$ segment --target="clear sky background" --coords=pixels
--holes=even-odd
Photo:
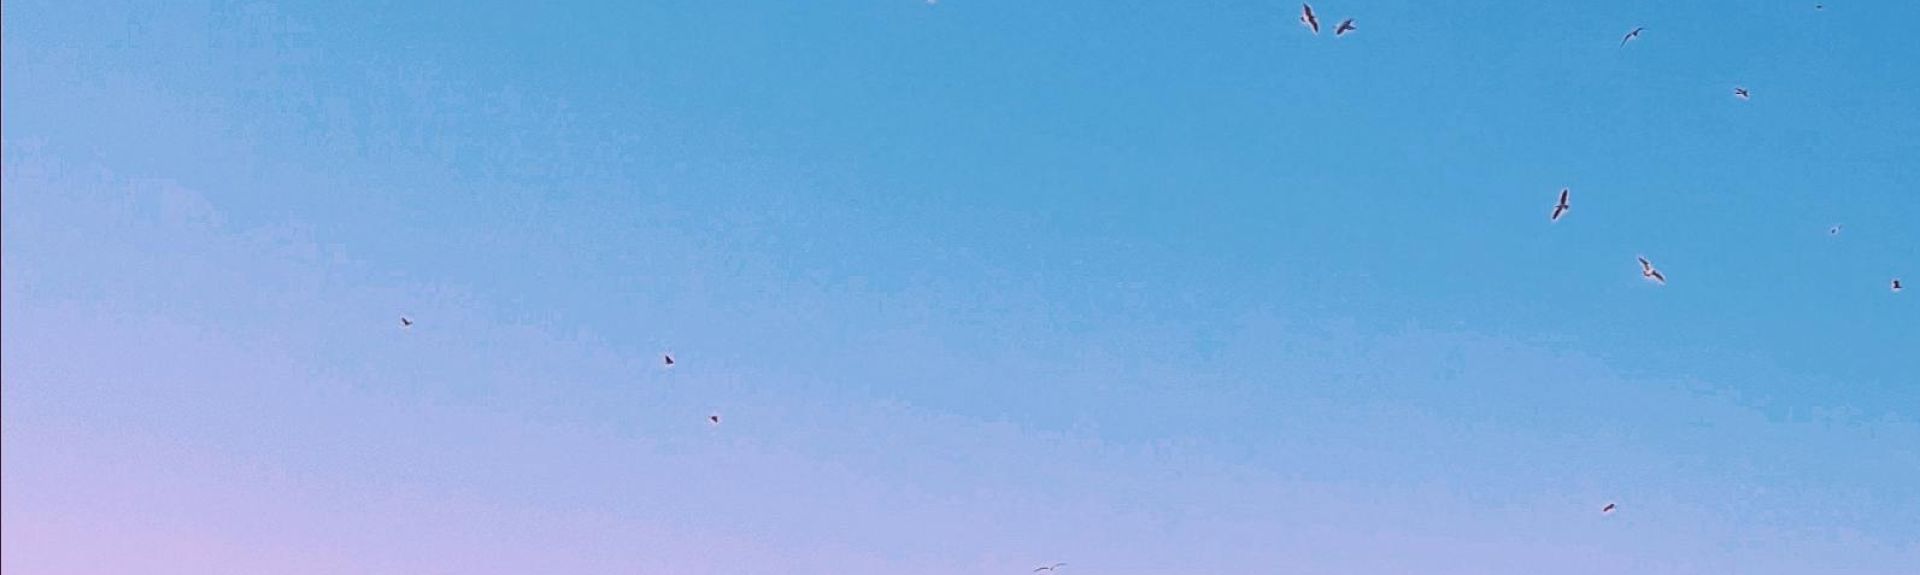
[[[523,2],[96,2],[17,0],[4,3],[3,455],[0,566],[7,573],[1019,573],[1058,560],[1077,573],[1915,573],[1920,545],[1920,293],[1890,294],[1890,278],[1920,281],[1919,3],[1805,0],[1745,2],[1319,2],[1325,23],[1355,16],[1360,31],[1342,39],[1302,30],[1293,3],[958,0],[583,2],[539,9]],[[1555,225],[1545,217],[1560,187],[1573,188],[1573,212]],[[1634,255],[1652,257],[1672,285],[1642,282]]]

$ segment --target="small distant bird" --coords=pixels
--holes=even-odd
[[[1613,503],[1608,503],[1602,508],[1601,512],[1604,514],[1612,514],[1615,510],[1617,506]]]
[[[1550,221],[1556,221],[1562,217],[1570,208],[1569,200],[1570,192],[1570,188],[1563,188],[1560,192],[1558,202],[1554,207],[1550,217]]]
[[[405,316],[401,316],[400,321],[403,329],[408,328],[412,326],[414,322]]]
[[[1035,568],[1032,572],[1036,573],[1043,572],[1053,572],[1067,564],[1063,562],[1055,563],[1054,564]]]
[[[1840,225],[1835,225],[1829,228],[1829,235],[1836,235],[1841,232],[1842,226]]]
[[[1736,87],[1733,92],[1736,97],[1743,100],[1750,100],[1750,94],[1748,90],[1742,87]]]
[[[1335,32],[1336,37],[1344,36],[1345,34],[1356,30],[1353,18],[1347,18],[1337,25]]]
[[[717,425],[721,422],[719,414],[712,414],[707,418],[710,425]]]
[[[670,354],[663,354],[663,362],[664,366],[668,367],[672,367],[675,363],[675,361]]]
[[[1824,5],[1822,4],[1816,4],[1815,7],[1816,10],[1822,10],[1824,9]]]
[[[1625,46],[1629,41],[1638,37],[1644,31],[1645,27],[1637,27],[1623,37],[1620,45]]]
[[[1642,256],[1637,258],[1642,268],[1642,276],[1661,285],[1666,285],[1666,280],[1663,274],[1653,266],[1651,262]]]
[[[1310,4],[1302,3],[1302,13],[1299,20],[1314,33],[1317,35],[1320,29],[1318,20]]]
[[[1896,278],[1891,281],[1891,291],[1894,293],[1899,293],[1902,291],[1903,287],[1900,279]]]

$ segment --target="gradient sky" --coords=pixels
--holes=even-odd
[[[1920,280],[1919,2],[1741,2],[1320,2],[1323,19],[1358,18],[1356,35],[1306,34],[1291,3],[960,0],[582,2],[538,10],[523,2],[121,2],[10,0],[4,4],[4,214],[0,566],[7,573],[1019,573],[1058,560],[1072,573],[1582,574],[1586,573],[1913,574],[1920,547],[1920,293],[1890,294],[1889,278]],[[1642,282],[1634,255],[1657,261],[1672,285]],[[1574,189],[1569,218],[1548,224],[1554,193]]]

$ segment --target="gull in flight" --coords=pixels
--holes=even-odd
[[[1624,46],[1631,40],[1639,37],[1642,32],[1645,28],[1643,27],[1637,27],[1623,37],[1620,45]]]
[[[1352,18],[1348,18],[1337,24],[1335,32],[1336,37],[1340,37],[1357,29]]]
[[[1899,293],[1902,291],[1903,287],[1900,279],[1896,278],[1891,281],[1891,288],[1890,288],[1893,293]]]
[[[1602,508],[1601,512],[1604,514],[1612,514],[1616,509],[1616,505],[1613,503],[1608,503]]]
[[[1570,208],[1569,200],[1570,192],[1569,188],[1563,188],[1560,192],[1558,201],[1553,209],[1550,217],[1550,221],[1556,221],[1562,217]]]
[[[671,367],[675,364],[675,360],[673,358],[670,354],[663,354],[663,365],[666,367]]]
[[[1743,87],[1736,87],[1733,92],[1735,96],[1742,100],[1750,100],[1750,94],[1748,90]]]
[[[400,319],[401,324],[403,329],[410,328],[414,322],[408,318],[403,315]]]
[[[1652,263],[1642,256],[1637,258],[1642,268],[1642,276],[1661,285],[1666,285],[1666,279],[1662,273],[1654,267]]]
[[[715,426],[719,425],[721,421],[719,414],[712,414],[707,418],[710,425]]]
[[[1837,224],[1829,228],[1829,235],[1836,235],[1841,232],[1842,226]]]
[[[1063,561],[1049,565],[1035,568],[1032,572],[1036,573],[1043,572],[1053,572],[1066,565]]]
[[[1315,34],[1318,34],[1320,27],[1317,17],[1309,4],[1302,3],[1302,13],[1299,20]]]

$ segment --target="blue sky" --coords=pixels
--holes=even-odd
[[[1903,39],[1920,6],[1850,2],[1723,5],[1355,2],[1316,4],[1325,21],[1356,17],[1355,35],[1306,34],[1289,3],[942,2],[671,2],[530,8],[517,3],[219,3],[7,2],[4,17],[4,542],[4,570],[28,572],[1019,572],[1057,560],[1083,572],[1515,573],[1906,572],[1920,561],[1920,311],[1887,280],[1920,277],[1917,142],[1920,46]],[[1545,217],[1559,188],[1573,188],[1573,213],[1555,225]],[[1672,284],[1641,282],[1634,255],[1652,257]]]

